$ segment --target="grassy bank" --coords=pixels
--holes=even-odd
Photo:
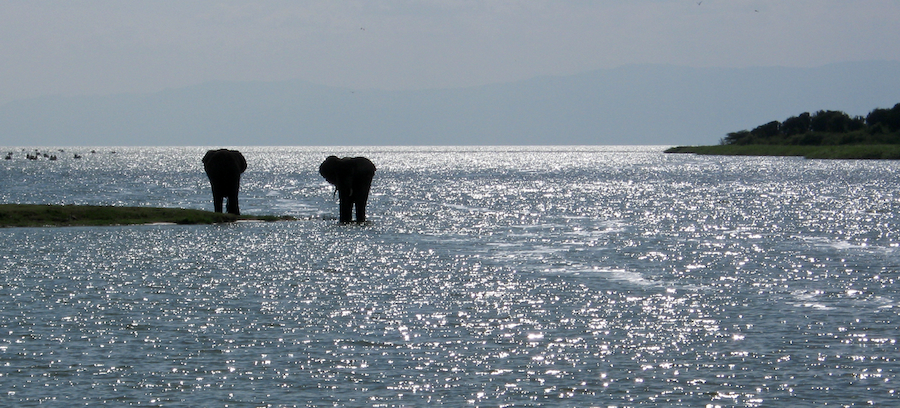
[[[169,208],[60,205],[4,204],[0,204],[0,227],[78,226],[99,226],[162,223],[189,224],[212,224],[248,220],[272,221],[294,219],[290,217],[260,216],[237,216],[200,210]]]
[[[731,155],[754,156],[798,156],[810,159],[871,159],[894,160],[900,159],[900,145],[837,145],[815,146],[793,145],[776,145],[753,144],[749,145],[723,145],[701,146],[680,146],[667,149],[665,153],[691,153],[703,155]]]

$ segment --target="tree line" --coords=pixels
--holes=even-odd
[[[749,145],[753,144],[772,145],[837,145],[860,144],[900,144],[900,102],[889,109],[875,108],[866,117],[858,116],[852,117],[841,111],[821,110],[812,114],[808,112],[787,118],[783,122],[773,121],[759,126],[751,130],[744,130],[728,133],[720,142],[724,145]]]

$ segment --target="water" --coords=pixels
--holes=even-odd
[[[896,406],[900,350],[898,330],[900,163],[879,161],[812,161],[795,158],[706,157],[662,154],[659,147],[349,148],[243,148],[250,165],[242,180],[241,209],[246,214],[294,215],[301,221],[203,226],[141,226],[1,229],[0,238],[0,405],[7,406],[444,406]],[[204,148],[105,148],[74,161],[71,147],[56,161],[26,161],[18,147],[15,160],[0,162],[0,202],[157,206],[212,209],[211,194],[200,163]],[[339,225],[331,189],[317,173],[317,164],[329,154],[369,156],[378,166],[366,225]]]

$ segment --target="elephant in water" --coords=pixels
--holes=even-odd
[[[366,221],[365,209],[367,202],[371,184],[376,168],[370,160],[364,157],[352,157],[339,158],[335,156],[328,156],[319,168],[319,172],[330,184],[334,185],[339,194],[340,208],[340,223],[351,223],[353,207],[356,206],[356,221],[361,223]]]
[[[202,159],[203,164],[212,188],[215,212],[222,213],[223,201],[227,196],[227,212],[236,215],[240,215],[238,200],[238,194],[241,174],[246,170],[247,166],[246,160],[238,150],[219,149],[217,150],[209,150]]]

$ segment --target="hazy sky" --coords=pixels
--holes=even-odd
[[[900,0],[624,0],[594,1],[570,0],[513,0],[217,1],[80,1],[0,0],[0,103],[33,96],[153,92],[216,80],[272,80],[299,79],[321,84],[358,88],[407,89],[458,87],[519,80],[544,75],[564,75],[636,63],[660,63],[699,67],[783,66],[810,67],[836,62],[867,60],[900,60]]]

